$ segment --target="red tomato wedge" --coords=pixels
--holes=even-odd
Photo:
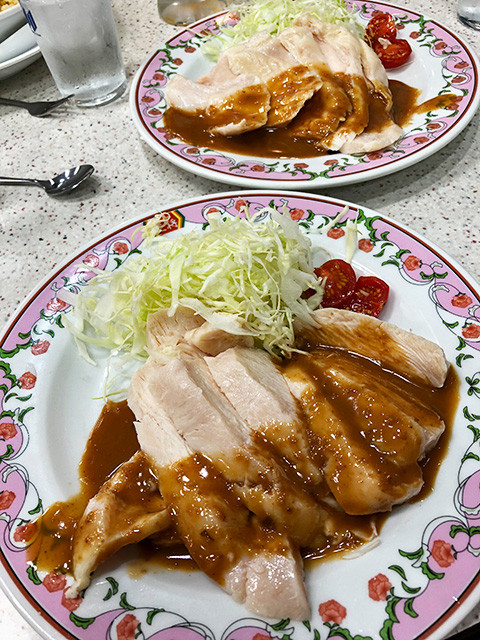
[[[395,68],[400,66],[406,62],[412,53],[412,50],[407,40],[400,39],[392,42],[384,47],[380,43],[376,43],[373,48],[385,68]]]
[[[326,262],[320,267],[314,270],[315,275],[320,278],[325,279],[325,285],[322,306],[339,308],[348,303],[354,292],[356,284],[356,276],[354,271],[350,264],[341,259],[333,259]]]
[[[374,276],[360,276],[357,280],[355,272],[350,264],[341,259],[331,259],[313,271],[319,279],[324,279],[324,293],[321,304],[321,308],[335,308],[349,310],[376,317],[380,314],[389,296],[389,285],[379,278]],[[304,292],[303,297],[308,298],[313,295],[314,290],[310,289]]]
[[[381,61],[385,68],[395,68],[405,63],[411,55],[412,50],[407,40],[401,39],[397,39],[397,30],[393,16],[384,12],[379,12],[370,19],[366,29],[366,36],[367,40]]]
[[[366,29],[366,35],[372,46],[380,37],[391,41],[396,40],[397,32],[395,22],[392,15],[384,12],[379,12],[370,19]]]
[[[384,305],[388,298],[389,292],[389,286],[382,280],[374,276],[362,276],[357,279],[354,291],[347,305],[342,308],[372,316],[377,317],[382,310]]]

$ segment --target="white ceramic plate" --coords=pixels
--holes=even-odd
[[[36,43],[33,35],[28,24],[26,24],[18,30],[7,39],[0,43],[0,64],[7,62],[16,57],[28,51],[34,47]]]
[[[30,42],[29,48],[22,53],[6,60],[0,63],[0,81],[16,74],[26,68],[36,60],[41,57],[41,53],[38,44]]]
[[[11,8],[7,12],[15,13],[17,22],[13,26],[17,29],[13,34],[11,29],[6,33],[11,33],[7,38],[0,43],[0,80],[5,79],[19,72],[31,64],[41,56],[40,50],[33,35],[24,18],[19,6]]]
[[[139,229],[156,211],[122,225],[87,245],[53,271],[29,296],[13,316],[0,339],[0,583],[27,620],[47,639],[74,638],[81,640],[237,640],[308,640],[381,638],[385,640],[439,639],[449,632],[479,599],[480,559],[480,377],[478,357],[480,346],[479,289],[465,271],[432,243],[376,212],[351,205],[348,217],[358,218],[360,234],[353,264],[358,274],[377,274],[390,284],[391,293],[383,318],[441,344],[460,378],[460,400],[447,455],[441,466],[433,491],[426,499],[394,509],[382,529],[379,546],[354,560],[332,560],[307,571],[306,580],[312,611],[311,619],[303,623],[258,619],[234,601],[200,572],[188,573],[152,568],[140,577],[133,577],[128,568],[135,551],[123,551],[103,565],[80,601],[64,601],[62,576],[46,576],[27,564],[25,550],[35,536],[34,519],[54,501],[68,499],[78,488],[77,467],[90,430],[102,408],[98,396],[105,371],[105,355],[96,368],[81,359],[62,319],[69,309],[57,296],[59,289],[79,290],[92,275],[91,266],[111,270],[125,261],[132,250],[141,250]],[[313,243],[323,245],[335,256],[344,257],[346,216],[327,234],[317,233],[343,209],[345,203],[325,197],[284,192],[253,191],[207,196],[166,209],[170,215],[165,231],[175,233],[201,227],[212,208],[227,216],[236,215],[245,200],[253,212],[267,205],[284,206],[311,236]]]
[[[313,158],[291,158],[281,159],[246,156],[197,147],[174,137],[163,126],[163,114],[167,107],[164,95],[164,89],[168,79],[178,73],[195,80],[212,66],[199,49],[202,39],[201,32],[217,30],[219,21],[233,21],[232,14],[225,12],[197,23],[172,38],[147,59],[137,73],[131,88],[130,104],[133,120],[140,134],[151,147],[169,161],[186,170],[204,177],[231,184],[251,187],[309,189],[323,187],[332,187],[376,178],[401,170],[430,156],[455,138],[472,118],[480,102],[478,60],[474,52],[453,33],[433,20],[387,3],[353,0],[349,3],[356,9],[360,21],[366,23],[375,10],[387,11],[395,15],[400,37],[408,39],[414,52],[410,63],[389,73],[390,77],[404,82],[421,90],[420,101],[424,102],[440,94],[453,93],[459,98],[449,109],[440,109],[416,116],[406,128],[404,137],[388,149],[372,153],[351,155],[342,154],[324,155]]]
[[[0,43],[4,41],[8,37],[23,24],[26,22],[25,17],[19,4],[16,4],[0,12]]]

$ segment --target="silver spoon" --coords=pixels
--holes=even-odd
[[[49,195],[62,195],[67,193],[76,188],[82,182],[86,179],[93,173],[94,169],[93,165],[80,165],[80,166],[66,170],[60,174],[49,180],[45,180],[5,177],[0,177],[0,185],[36,186],[43,188]]]

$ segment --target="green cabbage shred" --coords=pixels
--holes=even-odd
[[[70,296],[73,307],[66,324],[78,342],[102,347],[142,359],[148,356],[145,332],[148,315],[160,309],[168,309],[171,315],[179,305],[190,307],[216,327],[234,334],[253,336],[258,346],[277,356],[289,356],[295,350],[293,322],[296,317],[311,321],[311,310],[319,306],[323,292],[322,283],[314,276],[310,241],[288,214],[269,208],[270,219],[264,222],[255,221],[255,217],[222,219],[219,214],[209,214],[207,230],[184,233],[173,239],[156,235],[156,217],[144,227],[142,252],[131,254],[120,267],[111,272],[99,271],[75,297]],[[306,301],[301,295],[308,288],[315,290],[315,294]]]
[[[274,37],[293,24],[300,15],[307,13],[324,22],[342,24],[351,30],[357,37],[363,38],[365,33],[363,26],[356,20],[354,13],[347,8],[344,0],[255,0],[245,5],[240,5],[237,9],[240,19],[236,25],[232,26],[225,24],[220,27],[220,32],[208,38],[202,46],[203,53],[209,58],[216,61],[224,49],[242,43],[259,31],[266,31]]]

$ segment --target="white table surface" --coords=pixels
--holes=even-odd
[[[25,111],[0,106],[0,175],[50,178],[62,169],[84,163],[92,163],[96,169],[95,175],[69,197],[55,200],[35,188],[0,187],[0,324],[4,324],[33,286],[56,265],[80,246],[117,224],[148,211],[204,194],[226,191],[233,188],[182,171],[158,156],[140,138],[129,115],[128,94],[111,105],[82,111],[72,105],[45,119],[33,119]],[[424,235],[457,260],[480,282],[480,112],[453,142],[432,157],[414,166],[387,177],[352,186],[324,190],[329,195],[366,206],[392,217]],[[159,21],[155,0],[112,0],[130,85],[133,76],[144,60],[175,30]],[[0,82],[0,96],[29,100],[58,98],[58,93],[45,63],[40,59],[16,75]],[[457,21],[454,0],[397,0],[396,4],[432,16],[457,33],[480,54],[480,33],[464,27]],[[25,622],[0,590],[0,639],[38,640],[40,636]],[[458,628],[468,626],[479,620],[479,607]]]

